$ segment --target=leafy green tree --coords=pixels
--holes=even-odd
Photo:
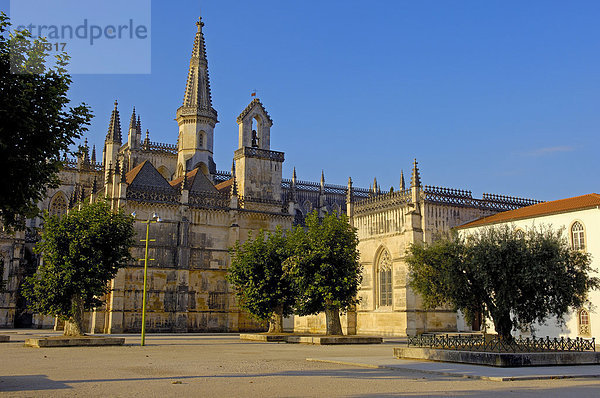
[[[289,275],[284,269],[283,263],[289,256],[289,246],[285,235],[279,227],[275,232],[271,233],[260,230],[256,237],[249,236],[247,240],[242,244],[238,241],[230,251],[232,259],[227,276],[228,281],[233,284],[241,307],[245,309],[258,320],[269,321],[269,333],[283,333],[283,317],[293,314],[294,295]]]
[[[532,229],[524,236],[517,236],[512,227],[506,226],[490,227],[462,238],[456,233],[427,246],[413,245],[408,249],[409,285],[422,296],[424,304],[428,309],[448,304],[470,315],[479,312],[492,319],[497,333],[502,339],[511,340],[513,329],[530,325],[535,322],[544,323],[551,315],[564,323],[564,316],[571,309],[580,307],[586,300],[587,291],[600,287],[600,279],[591,276],[591,259],[589,254],[570,249],[561,231],[554,231],[549,228]]]
[[[40,241],[34,250],[42,255],[42,262],[34,276],[27,278],[23,293],[30,303],[30,309],[36,312],[57,317],[66,321],[64,335],[83,335],[83,312],[101,305],[100,297],[109,292],[108,283],[131,258],[129,250],[134,242],[133,218],[121,212],[113,213],[106,202],[83,205],[82,210],[73,210],[61,217],[53,216],[46,220]]]
[[[306,218],[306,228],[297,227],[291,235],[290,239],[294,252],[286,263],[290,269],[297,293],[296,310],[299,315],[309,315],[325,311],[327,335],[343,335],[339,315],[341,311],[346,311],[358,303],[357,294],[362,278],[362,268],[359,262],[359,254],[357,250],[358,240],[356,229],[349,225],[348,218],[344,215],[339,216],[335,213],[326,214],[321,220],[318,216],[318,212],[314,211]]]
[[[0,186],[10,188],[0,190],[0,220],[7,229],[24,228],[24,219],[38,214],[37,203],[45,197],[47,189],[58,186],[58,173],[62,166],[61,155],[69,151],[69,146],[86,130],[92,117],[90,109],[84,104],[68,109],[69,100],[67,94],[72,79],[65,71],[68,59],[66,54],[59,54],[56,58],[56,66],[51,68],[47,67],[48,54],[45,48],[43,39],[33,39],[28,31],[15,31],[9,35],[8,31],[10,23],[6,14],[0,12],[0,121]]]

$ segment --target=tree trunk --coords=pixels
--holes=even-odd
[[[499,338],[508,342],[512,341],[513,338],[511,333],[512,331],[512,324],[509,312],[504,314],[494,314],[493,318],[496,331],[498,334]]]
[[[269,328],[268,333],[283,333],[283,309],[280,305],[279,307],[276,307],[269,321]]]
[[[64,336],[80,336],[84,335],[83,331],[84,327],[84,305],[83,298],[79,295],[73,295],[71,299],[71,306],[72,316],[65,322],[64,331]]]
[[[325,313],[326,317],[326,335],[343,335],[340,319],[339,312],[339,307],[331,305],[326,305]]]

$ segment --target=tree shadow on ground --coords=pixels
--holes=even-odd
[[[15,391],[29,391],[50,390],[71,389],[72,387],[68,385],[63,381],[56,381],[49,379],[47,375],[15,375],[13,376],[0,376],[0,392]]]

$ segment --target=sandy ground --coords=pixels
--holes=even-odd
[[[373,369],[342,365],[306,361],[306,358],[333,357],[366,357],[392,354],[392,348],[399,342],[391,340],[381,345],[355,346],[317,346],[268,343],[242,342],[236,335],[148,335],[146,347],[139,347],[139,336],[126,335],[126,347],[25,348],[22,344],[28,333],[51,334],[38,331],[18,331],[0,330],[1,334],[10,334],[12,342],[0,344],[0,396],[33,397],[55,396],[100,397],[317,397],[408,396],[458,396],[477,397],[481,396],[550,397],[566,396],[575,397],[600,397],[600,378],[589,378],[500,382],[448,376],[441,376],[406,370]]]

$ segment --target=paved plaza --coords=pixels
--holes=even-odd
[[[343,396],[350,397],[373,396],[500,396],[551,397],[555,396],[594,397],[600,395],[600,366],[548,368],[504,369],[419,361],[403,361],[392,359],[392,348],[404,342],[400,339],[388,339],[381,345],[320,346],[274,343],[243,342],[234,334],[147,335],[147,347],[140,347],[138,335],[119,335],[126,338],[126,345],[121,347],[23,348],[25,338],[59,333],[36,330],[2,330],[1,333],[11,335],[11,342],[0,344],[0,396],[35,397],[46,396],[185,397],[190,396],[213,397],[286,397]]]

